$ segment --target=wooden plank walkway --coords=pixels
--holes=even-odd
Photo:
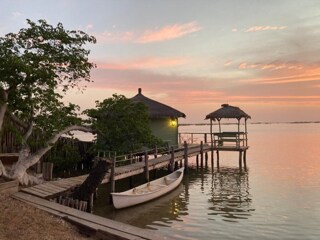
[[[162,240],[169,239],[168,237],[162,236],[156,232],[138,228],[133,226],[98,216],[71,208],[37,197],[21,192],[16,193],[11,196],[18,200],[25,202],[59,217],[76,225],[79,227],[79,230],[86,234],[94,235],[101,239],[134,240]]]
[[[47,182],[32,187],[24,188],[21,191],[43,198],[48,199],[54,198],[67,192],[82,184],[89,174],[80,176],[74,177]],[[118,180],[126,178],[140,174],[145,172],[145,162],[143,161],[128,165],[116,167],[115,172],[114,179]],[[170,163],[171,154],[167,154],[148,160],[148,167],[149,171],[165,167]],[[216,147],[212,150],[218,151],[244,151],[248,149],[248,147],[242,147],[238,148],[227,146],[223,146],[219,147]],[[201,153],[201,149],[200,145],[193,145],[188,147],[188,157],[199,155]],[[177,150],[174,154],[174,162],[184,159],[184,148],[182,148]],[[202,151],[203,153],[211,151],[211,147],[209,145],[205,144]],[[107,173],[102,183],[106,183],[110,182],[110,173]]]

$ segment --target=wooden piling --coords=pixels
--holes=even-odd
[[[199,165],[199,155],[196,155],[196,166],[198,169]]]
[[[155,149],[154,158],[157,158],[158,156],[158,149],[156,144]]]
[[[244,150],[243,160],[244,164],[244,170],[247,171],[246,157],[246,150]]]
[[[149,169],[148,154],[146,150],[145,155],[145,177],[147,182],[149,182]]]
[[[241,173],[242,170],[242,151],[239,151],[239,169]]]
[[[186,141],[184,141],[184,162],[185,172],[189,171],[188,170],[188,145]]]
[[[216,151],[217,157],[217,167],[219,170],[219,151]]]
[[[115,176],[116,160],[116,152],[112,162],[111,171],[110,179],[111,183],[111,193],[115,192]],[[112,202],[112,198],[110,194],[110,202]],[[89,205],[88,208],[90,208],[90,203],[87,205]]]
[[[173,172],[174,170],[174,160],[175,156],[174,155],[174,148],[175,147],[171,146],[171,151],[170,166],[170,172]]]
[[[201,141],[200,146],[200,155],[201,163],[201,167],[203,167],[203,141]]]
[[[213,171],[214,169],[214,152],[215,151],[211,150],[211,167]]]
[[[208,164],[208,152],[205,152],[205,165],[207,168]]]

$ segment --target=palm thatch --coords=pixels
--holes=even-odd
[[[223,118],[232,118],[240,120],[241,118],[245,118],[245,120],[252,118],[250,116],[238,107],[232,106],[228,104],[224,104],[220,105],[222,106],[221,108],[207,115],[205,119],[210,119],[214,121],[216,120],[220,121]]]
[[[151,118],[158,118],[167,117],[174,118],[178,118],[182,117],[185,118],[186,116],[185,114],[171,107],[146,97],[142,94],[141,88],[138,89],[138,94],[132,98],[130,99],[136,102],[140,102],[145,104],[148,108],[149,116]]]

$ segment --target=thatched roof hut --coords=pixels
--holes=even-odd
[[[171,107],[151,99],[146,97],[142,94],[142,91],[140,87],[138,90],[138,94],[130,99],[137,102],[139,102],[144,103],[148,108],[148,110],[150,118],[156,118],[169,117],[174,119],[182,117],[185,118],[186,116],[185,114]]]
[[[151,99],[143,95],[140,87],[138,90],[138,94],[130,99],[136,102],[144,103],[147,106],[150,119],[150,127],[154,135],[166,142],[170,145],[178,145],[178,118],[182,117],[185,118],[186,116],[185,114],[169,106]]]
[[[207,115],[205,119],[210,119],[214,121],[217,120],[219,121],[224,118],[231,119],[233,119],[231,118],[239,120],[242,118],[246,119],[244,120],[251,118],[250,116],[238,107],[232,106],[228,104],[224,104],[220,105],[222,106],[221,108]]]

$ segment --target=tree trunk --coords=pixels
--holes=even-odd
[[[89,175],[83,183],[76,190],[73,194],[73,198],[76,199],[83,201],[89,201],[90,197],[101,183],[105,176],[108,171],[111,162],[105,159],[98,161],[95,167],[90,173]]]
[[[61,135],[71,131],[78,130],[85,132],[94,132],[90,127],[81,126],[73,125],[75,126],[70,126],[59,132],[55,135],[49,140],[47,142],[45,146],[33,154],[30,154],[30,149],[27,145],[23,146],[19,153],[19,157],[17,162],[12,168],[10,172],[7,177],[14,179],[18,179],[21,185],[25,185],[38,184],[42,182],[42,180],[38,178],[27,173],[27,169],[29,168],[38,162],[44,154],[48,152],[54,145]],[[1,170],[1,165],[0,168]]]
[[[2,132],[2,129],[4,120],[5,114],[7,110],[7,103],[4,103],[0,105],[0,132]]]

